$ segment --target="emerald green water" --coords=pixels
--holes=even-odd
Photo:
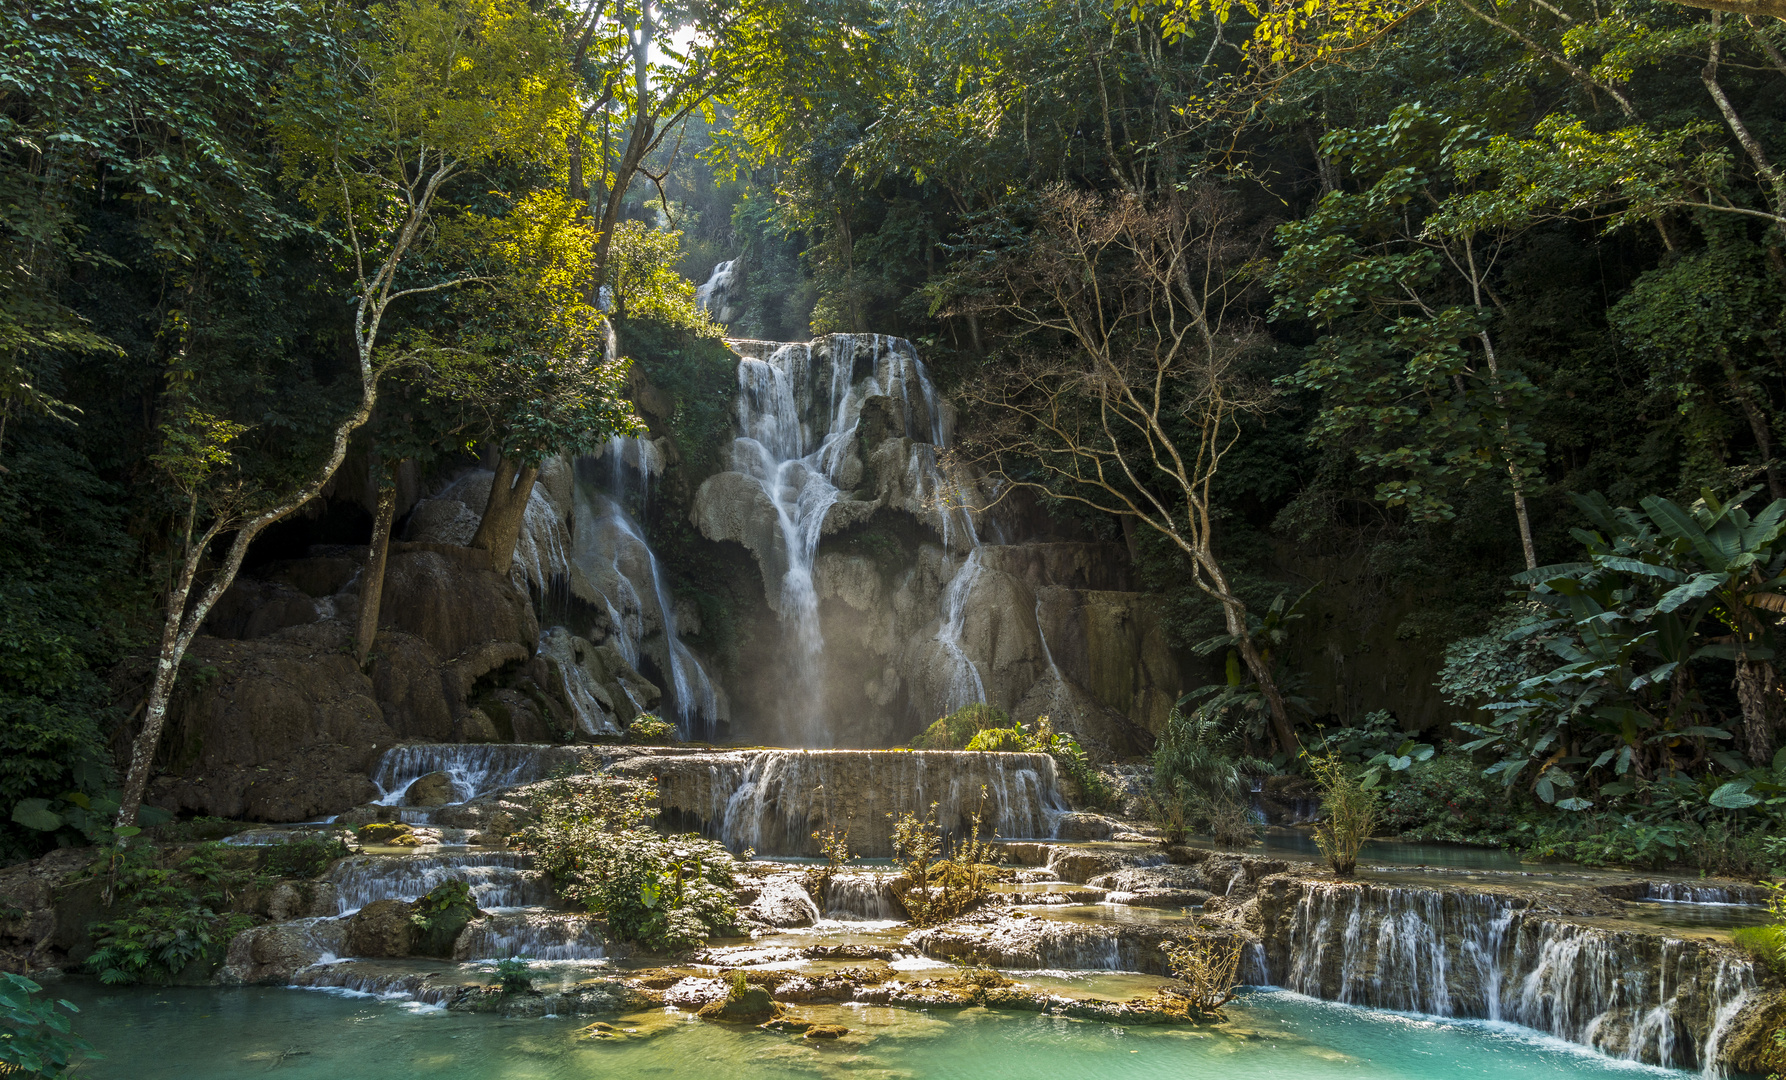
[[[782,1080],[786,1078],[945,1078],[967,1080],[1115,1080],[1206,1077],[1212,1080],[1536,1080],[1549,1077],[1684,1076],[1680,1073],[1610,1060],[1522,1029],[1352,1009],[1275,991],[1251,992],[1230,1007],[1230,1023],[1214,1028],[1126,1028],[1064,1018],[980,1010],[923,1012],[877,1007],[814,1007],[798,1015],[854,1029],[836,1043],[814,1043],[790,1035],[702,1022],[679,1013],[656,1011],[611,1020],[622,1033],[617,1041],[593,1042],[578,1035],[580,1020],[515,1020],[410,1008],[398,1003],[281,989],[117,991],[65,983],[54,990],[81,1005],[79,1028],[108,1058],[83,1074],[93,1080],[226,1080],[266,1075],[286,1080],[576,1080],[613,1077],[698,1077],[704,1080]]]

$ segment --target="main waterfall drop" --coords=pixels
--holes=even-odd
[[[763,609],[746,617],[739,662],[727,677],[736,737],[777,746],[873,748],[905,743],[934,719],[972,702],[986,702],[1028,721],[1045,713],[1096,753],[1144,753],[1184,686],[1156,600],[1128,589],[1127,552],[1120,544],[1100,542],[1018,499],[993,500],[991,481],[950,460],[955,416],[911,342],[877,334],[834,334],[807,342],[729,341],[738,358],[734,441],[727,469],[703,478],[691,507],[691,520],[708,540],[740,544],[756,562],[762,585]]]
[[[809,343],[738,342],[737,436],[731,458],[736,475],[750,479],[773,516],[773,531],[754,547],[763,566],[766,597],[785,627],[796,686],[788,706],[795,719],[791,733],[802,746],[832,745],[838,736],[825,725],[824,671],[820,662],[827,643],[819,612],[820,588],[814,569],[823,537],[861,522],[888,503],[887,478],[870,469],[862,454],[881,457],[889,442],[896,442],[903,507],[913,511],[938,534],[946,558],[978,547],[970,486],[944,477],[937,453],[948,446],[949,418],[919,357],[909,341],[872,335],[836,335]],[[958,681],[974,690],[952,690],[937,705],[946,710],[985,696],[971,665],[959,650],[961,590],[954,590],[938,637],[971,675]]]

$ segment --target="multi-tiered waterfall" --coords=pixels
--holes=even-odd
[[[936,455],[948,446],[948,419],[921,360],[908,341],[876,335],[837,335],[814,343],[741,345],[734,470],[754,481],[774,511],[776,531],[770,556],[780,574],[765,567],[765,588],[787,631],[799,684],[787,704],[798,715],[796,731],[804,745],[824,745],[836,740],[826,723],[820,659],[825,643],[814,571],[821,539],[864,511],[851,493],[864,485],[863,443],[897,439],[905,445],[906,502],[937,530],[946,559],[978,546],[969,486],[944,478]],[[965,590],[952,582],[937,641],[947,649],[956,669],[943,696],[930,705],[943,713],[985,697],[980,678],[959,644]],[[864,411],[874,406],[874,436],[864,433]]]

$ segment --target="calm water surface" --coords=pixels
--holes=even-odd
[[[282,1080],[580,1080],[588,1078],[688,1077],[706,1080],[780,1080],[784,1078],[958,1078],[962,1080],[1117,1080],[1196,1077],[1273,1080],[1536,1080],[1554,1077],[1680,1077],[1684,1074],[1611,1060],[1521,1029],[1352,1009],[1277,991],[1250,992],[1230,1008],[1230,1023],[1216,1028],[1129,1028],[1037,1015],[974,1010],[928,1013],[873,1007],[812,1008],[799,1015],[854,1029],[837,1043],[810,1043],[794,1036],[696,1021],[684,1014],[656,1011],[609,1020],[626,1032],[618,1042],[594,1042],[578,1036],[581,1020],[512,1020],[420,1009],[400,1003],[284,989],[185,989],[117,991],[69,982],[53,988],[82,1007],[78,1028],[108,1057],[84,1073],[93,1080],[223,1080],[267,1076]]]

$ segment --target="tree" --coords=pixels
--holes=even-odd
[[[1054,189],[1041,196],[1029,235],[987,252],[984,263],[963,275],[983,305],[1023,327],[1024,340],[1009,363],[992,365],[968,396],[993,408],[995,417],[969,443],[974,460],[1012,488],[1025,488],[1144,524],[1167,538],[1188,558],[1196,586],[1219,603],[1235,648],[1263,695],[1275,742],[1287,754],[1296,746],[1294,730],[1270,664],[1249,629],[1246,603],[1234,592],[1217,553],[1212,486],[1224,458],[1241,436],[1241,419],[1268,411],[1274,391],[1245,377],[1245,359],[1256,340],[1240,306],[1259,253],[1259,240],[1238,229],[1235,202],[1211,187],[1198,187],[1149,203],[1134,195],[1103,197]]]
[[[483,164],[511,156],[529,160],[561,147],[567,80],[550,47],[551,29],[544,19],[507,0],[463,0],[445,5],[404,0],[376,7],[335,28],[339,41],[302,59],[285,79],[272,121],[285,157],[285,179],[339,244],[351,297],[352,339],[360,400],[335,422],[327,452],[294,485],[273,490],[253,490],[234,472],[227,445],[240,428],[190,402],[164,426],[164,447],[156,460],[187,500],[173,580],[141,727],[133,743],[118,819],[121,826],[132,825],[143,796],[182,658],[219,597],[231,585],[253,539],[318,495],[346,456],[350,438],[373,414],[381,369],[396,359],[383,349],[381,333],[393,303],[491,278],[481,265],[477,228],[452,201],[450,185]],[[231,536],[220,566],[210,566],[212,544]],[[202,396],[203,386],[179,386],[182,397]]]
[[[1482,132],[1414,104],[1399,106],[1383,126],[1334,131],[1322,143],[1322,152],[1338,162],[1349,161],[1370,186],[1359,192],[1331,191],[1308,216],[1278,228],[1284,253],[1273,273],[1274,315],[1311,318],[1324,332],[1303,369],[1287,381],[1321,393],[1321,412],[1310,437],[1326,444],[1349,447],[1365,465],[1392,474],[1376,491],[1389,506],[1406,506],[1414,520],[1445,520],[1454,516],[1453,501],[1467,484],[1496,473],[1512,501],[1526,567],[1537,566],[1527,496],[1539,483],[1544,446],[1531,435],[1529,419],[1538,391],[1522,374],[1503,365],[1492,330],[1498,302],[1493,280],[1499,256],[1515,229],[1484,219],[1465,191],[1451,191],[1454,157]]]

